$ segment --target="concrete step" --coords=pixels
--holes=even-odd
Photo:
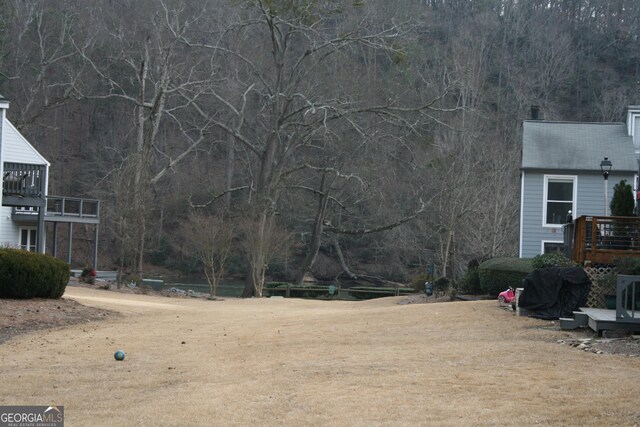
[[[560,318],[560,325],[561,329],[566,330],[572,330],[581,327],[587,327],[589,318],[586,313],[574,311],[573,313],[574,317],[572,318]]]

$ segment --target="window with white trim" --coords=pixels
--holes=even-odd
[[[553,253],[557,253],[564,254],[564,243],[562,242],[548,241],[543,241],[542,244],[543,248],[542,253],[544,254]]]
[[[37,228],[20,228],[20,248],[28,251],[35,252],[37,251],[37,244],[36,246],[37,238]]]
[[[545,176],[544,185],[543,226],[559,226],[565,223],[569,211],[573,212],[575,218],[576,176]]]

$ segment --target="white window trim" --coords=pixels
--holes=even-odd
[[[542,227],[547,228],[561,228],[562,224],[546,224],[547,210],[548,182],[550,179],[571,180],[573,181],[573,192],[572,209],[571,209],[573,218],[578,218],[577,209],[577,199],[578,175],[544,175],[543,188],[543,198]]]
[[[24,249],[29,251],[31,252],[28,247],[24,248],[22,244],[22,234],[23,230],[27,230],[32,231],[36,234],[36,244],[33,252],[37,252],[38,251],[38,247],[37,238],[38,240],[37,231],[37,227],[19,227],[18,240],[18,246],[20,249]],[[26,245],[29,246],[29,244]]]
[[[564,241],[562,240],[558,241],[554,240],[542,240],[541,242],[540,253],[541,255],[545,253],[544,250],[544,245],[547,243],[555,243],[564,244]]]

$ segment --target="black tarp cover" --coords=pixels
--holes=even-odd
[[[532,312],[535,317],[546,319],[557,319],[561,317],[573,317],[573,312],[586,305],[591,284],[590,279],[582,268],[567,268],[553,267],[534,270],[523,281],[523,290],[518,301],[518,306]]]

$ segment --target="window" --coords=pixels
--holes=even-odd
[[[20,248],[32,252],[36,252],[37,248],[36,244],[37,240],[37,228],[20,228]]]
[[[545,176],[544,200],[543,213],[543,226],[552,226],[561,225],[565,223],[568,212],[571,210],[575,218],[576,216],[575,212],[576,186],[576,177],[568,176]]]
[[[28,215],[37,215],[38,211],[36,207],[15,207],[15,212],[19,214]]]
[[[562,242],[555,242],[543,241],[543,254],[553,253],[557,253],[564,254],[564,243]]]

